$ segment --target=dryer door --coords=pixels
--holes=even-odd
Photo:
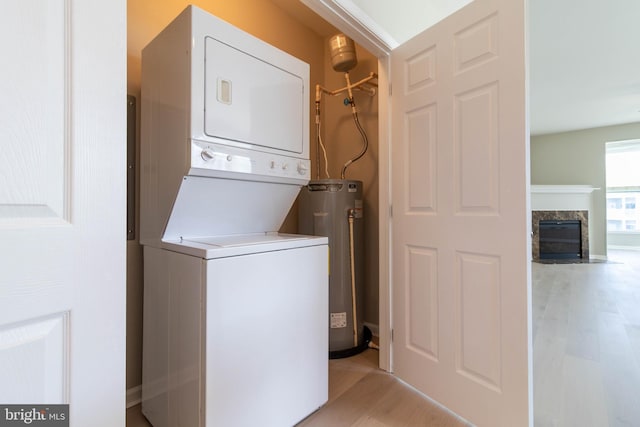
[[[275,65],[226,44],[211,37],[206,37],[205,42],[206,55],[205,70],[205,116],[204,131],[207,136],[235,142],[245,143],[277,150],[284,154],[289,153],[302,154],[304,139],[304,115],[306,99],[303,78]]]

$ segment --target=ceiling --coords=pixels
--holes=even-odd
[[[529,0],[530,123],[531,135],[537,135],[627,123],[640,122],[640,50],[637,45],[640,40],[640,2],[635,0],[611,0],[607,2],[592,0]],[[297,0],[271,0],[320,35],[327,36],[335,34],[337,30]]]
[[[531,134],[540,134],[597,127],[623,123],[640,122],[640,50],[637,45],[640,40],[640,2],[633,0],[612,0],[608,1],[588,0],[529,0],[530,70],[530,94]]]

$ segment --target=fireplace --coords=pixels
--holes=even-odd
[[[578,220],[541,220],[539,223],[539,255],[540,259],[581,259],[581,222]]]
[[[584,210],[567,211],[548,211],[534,210],[532,213],[533,249],[532,253],[534,261],[542,261],[557,260],[567,262],[589,262],[588,221],[588,211]]]

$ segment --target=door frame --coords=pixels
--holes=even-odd
[[[384,119],[378,121],[379,143],[378,175],[379,183],[379,329],[379,368],[389,372],[393,372],[392,347],[391,276],[392,272],[391,255],[391,171],[390,164],[391,160],[390,111],[389,107],[390,55],[392,50],[400,44],[395,40],[359,9],[339,0],[299,0],[325,20],[343,32],[378,58],[378,116]]]

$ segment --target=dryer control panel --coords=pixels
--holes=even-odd
[[[270,181],[287,182],[303,185],[310,179],[310,160],[302,159],[258,151],[252,149],[235,147],[207,142],[192,140],[191,145],[191,168],[190,175],[223,177],[227,174],[234,178],[242,178],[242,174],[248,174],[244,179],[257,180],[250,175],[260,176]]]

